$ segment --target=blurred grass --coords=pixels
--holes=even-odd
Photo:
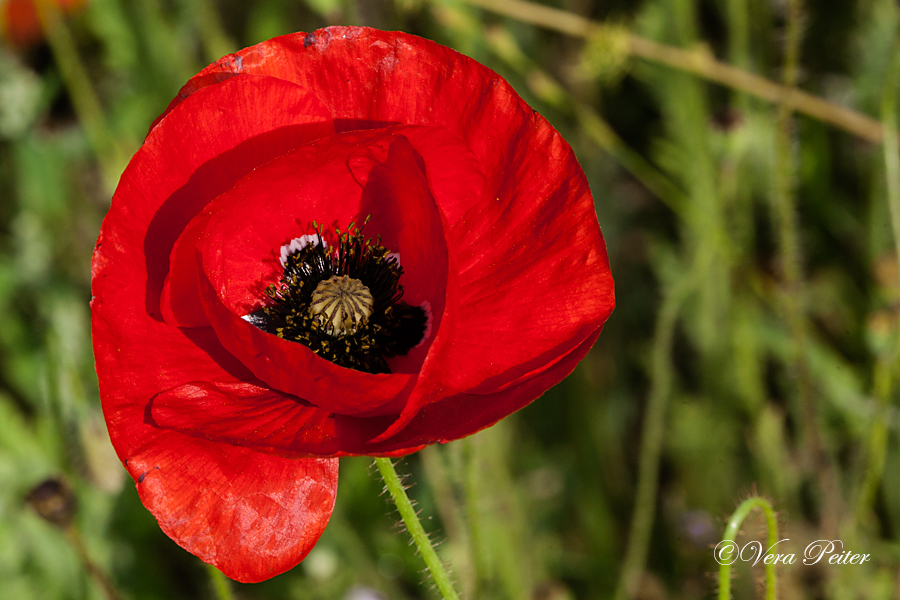
[[[896,598],[898,593],[900,506],[896,342],[900,337],[900,279],[882,147],[804,115],[785,122],[780,143],[777,105],[628,54],[619,40],[628,33],[708,55],[774,81],[781,79],[788,4],[759,0],[547,1],[543,4],[605,24],[584,42],[459,0],[269,0],[251,3],[228,0],[93,0],[65,22],[102,109],[103,126],[122,155],[133,153],[153,120],[188,77],[221,54],[284,33],[342,23],[409,31],[454,47],[498,71],[571,142],[591,182],[617,285],[617,307],[597,345],[573,375],[527,409],[480,435],[403,460],[398,469],[411,473],[412,493],[466,597],[553,600],[612,597],[627,555],[636,554],[633,598],[710,598],[715,590],[712,546],[723,536],[724,520],[753,489],[773,500],[788,548],[800,555],[808,542],[838,536],[848,548],[873,555],[868,564],[779,567],[780,598]],[[125,599],[213,598],[204,567],[161,533],[109,448],[99,407],[89,339],[89,259],[110,196],[103,173],[122,169],[121,157],[103,153],[80,123],[66,78],[46,44],[27,49],[0,48],[0,598],[94,599],[104,597],[63,535],[30,512],[23,500],[29,489],[49,475],[65,475],[80,500],[76,524],[94,561],[107,571]],[[337,511],[318,546],[300,567],[268,583],[234,587],[239,598],[343,599],[435,597],[366,458],[342,459]],[[798,64],[800,89],[888,124],[895,114],[881,115],[900,20],[895,1],[861,0],[804,6]],[[801,345],[783,309],[786,277],[770,198],[786,176],[795,207],[799,278]],[[645,460],[645,479],[655,487],[643,507],[650,519],[644,562],[632,545],[630,523],[635,513],[641,448],[653,393],[665,397],[657,404],[659,464]],[[762,567],[735,566],[734,598],[757,598]],[[813,417],[798,405],[799,376],[808,378]],[[659,330],[660,310],[672,289],[683,295]],[[738,543],[760,536],[762,522],[751,516]],[[826,460],[812,455],[804,432],[814,429]],[[778,147],[787,148],[794,163],[779,177]],[[823,489],[822,468],[834,473],[832,488]]]

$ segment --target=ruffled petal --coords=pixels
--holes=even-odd
[[[477,393],[491,393],[533,374],[535,369],[572,350],[603,325],[614,307],[614,287],[605,247],[586,180],[570,148],[546,122],[529,143],[529,154],[507,163],[496,201],[476,205],[454,225],[451,237],[459,270],[460,312],[458,327],[468,333],[465,345],[455,347],[452,359],[456,367],[442,375],[442,382],[450,388]],[[529,176],[541,168],[541,177]]]
[[[247,582],[263,580],[291,568],[307,554],[323,531],[332,510],[337,481],[337,459],[291,460],[236,445],[216,444],[157,427],[150,418],[148,401],[160,390],[197,378],[237,384],[254,378],[221,347],[209,327],[183,331],[148,318],[133,321],[127,337],[116,331],[121,324],[119,307],[104,287],[123,283],[124,274],[116,270],[95,285],[92,328],[103,407],[114,448],[135,480],[143,503],[155,515],[165,533],[181,546],[222,570],[228,577]]]
[[[219,569],[230,578],[247,583],[263,581],[292,568],[307,555],[323,532],[333,509],[336,494],[338,471],[338,459],[287,459],[256,452],[251,449],[210,442],[163,430],[155,430],[125,463],[135,481],[142,502],[156,516],[163,531],[178,544]]]

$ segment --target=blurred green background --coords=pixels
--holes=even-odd
[[[786,551],[797,553],[797,564],[779,568],[779,598],[887,599],[900,597],[900,453],[897,404],[900,276],[894,215],[900,220],[900,165],[893,136],[881,139],[881,121],[896,130],[898,4],[892,0],[800,4],[795,0],[548,0],[543,4],[566,12],[547,13],[507,0],[260,0],[92,0],[61,13],[43,0],[49,41],[13,45],[14,23],[6,21],[0,49],[0,596],[4,599],[104,599],[104,591],[83,561],[85,552],[126,600],[214,598],[204,565],[163,536],[112,452],[102,418],[89,342],[90,255],[116,179],[153,120],[191,75],[223,54],[277,35],[339,23],[408,31],[450,46],[497,70],[570,141],[590,180],[616,281],[617,307],[595,347],[573,375],[528,408],[470,439],[430,449],[399,462],[426,523],[461,592],[468,598],[556,600],[630,597],[648,600],[710,598],[717,590],[713,550],[735,505],[755,492],[773,501]],[[260,585],[233,585],[237,598],[368,600],[437,597],[367,458],[342,459],[336,513],[317,547],[298,568]],[[39,518],[24,501],[30,489],[49,476],[64,476],[78,500],[75,529],[65,533]],[[804,547],[818,539],[841,539],[845,548],[872,556],[864,565],[802,565]],[[812,104],[740,77],[747,72],[798,87],[836,106],[852,109],[832,124],[807,114]],[[761,598],[762,565],[737,564],[733,586],[736,599]],[[754,513],[745,523],[738,543],[761,538],[763,521]],[[640,43],[666,43],[655,57]],[[723,73],[715,59],[738,68]]]

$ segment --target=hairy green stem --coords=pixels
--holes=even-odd
[[[781,301],[783,316],[791,336],[791,353],[789,364],[797,383],[798,391],[797,421],[800,425],[801,449],[806,469],[815,475],[822,491],[822,525],[826,536],[835,536],[839,517],[840,492],[832,465],[819,432],[818,417],[813,385],[808,363],[808,342],[806,295],[800,246],[794,182],[796,165],[793,143],[793,106],[783,101],[777,111],[777,125],[776,160],[772,201],[774,225],[778,233],[778,246],[782,280]],[[795,89],[798,78],[803,9],[801,0],[790,0],[787,7],[786,41],[782,83],[787,89]]]
[[[739,556],[740,551],[734,542],[741,525],[752,509],[758,508],[763,511],[766,523],[767,535],[767,545],[765,549],[759,549],[765,565],[765,600],[776,600],[776,566],[774,561],[765,561],[765,552],[772,549],[779,542],[777,523],[773,507],[769,501],[759,496],[752,496],[741,503],[732,515],[727,524],[723,538],[716,550],[717,554],[723,549],[730,547],[729,560],[719,560],[719,591],[718,600],[731,600],[731,565]]]
[[[728,28],[728,51],[729,59],[737,68],[748,69],[750,62],[750,55],[748,5],[748,0],[728,0],[727,6]]]
[[[629,532],[628,544],[621,572],[614,597],[617,600],[633,597],[640,577],[645,567],[654,518],[659,472],[659,463],[663,441],[665,417],[671,391],[673,375],[670,357],[678,316],[682,305],[694,287],[695,274],[688,274],[673,287],[664,299],[658,315],[652,357],[652,381],[649,401],[642,431],[636,499]]]
[[[794,193],[794,176],[795,162],[792,144],[792,124],[793,112],[791,107],[783,103],[778,107],[777,120],[777,139],[774,192],[772,197],[775,226],[778,233],[780,265],[784,288],[782,298],[786,320],[793,340],[792,361],[799,379],[801,400],[805,411],[811,399],[811,392],[805,370],[806,331],[804,322],[805,308],[799,238]],[[783,79],[785,86],[795,86],[797,78],[797,62],[799,50],[799,1],[790,0]],[[808,430],[814,428],[814,421],[805,423]]]
[[[216,600],[235,600],[232,592],[230,583],[227,577],[218,569],[212,565],[206,564],[207,569]]]
[[[462,468],[465,509],[468,526],[468,533],[472,550],[473,580],[473,596],[478,597],[492,570],[489,558],[486,549],[481,517],[482,515],[479,491],[479,471],[473,441],[471,437],[461,440],[460,468]]]
[[[385,483],[387,489],[402,518],[438,589],[445,600],[459,600],[459,597],[446,570],[437,554],[414,509],[407,495],[404,487],[390,458],[374,458],[375,463]]]

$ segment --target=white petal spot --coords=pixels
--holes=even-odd
[[[318,245],[320,242],[325,249],[328,245],[325,240],[320,240],[319,234],[307,234],[293,239],[289,242],[281,247],[280,254],[280,262],[283,268],[285,266],[288,258],[294,254],[302,250],[310,244]]]

